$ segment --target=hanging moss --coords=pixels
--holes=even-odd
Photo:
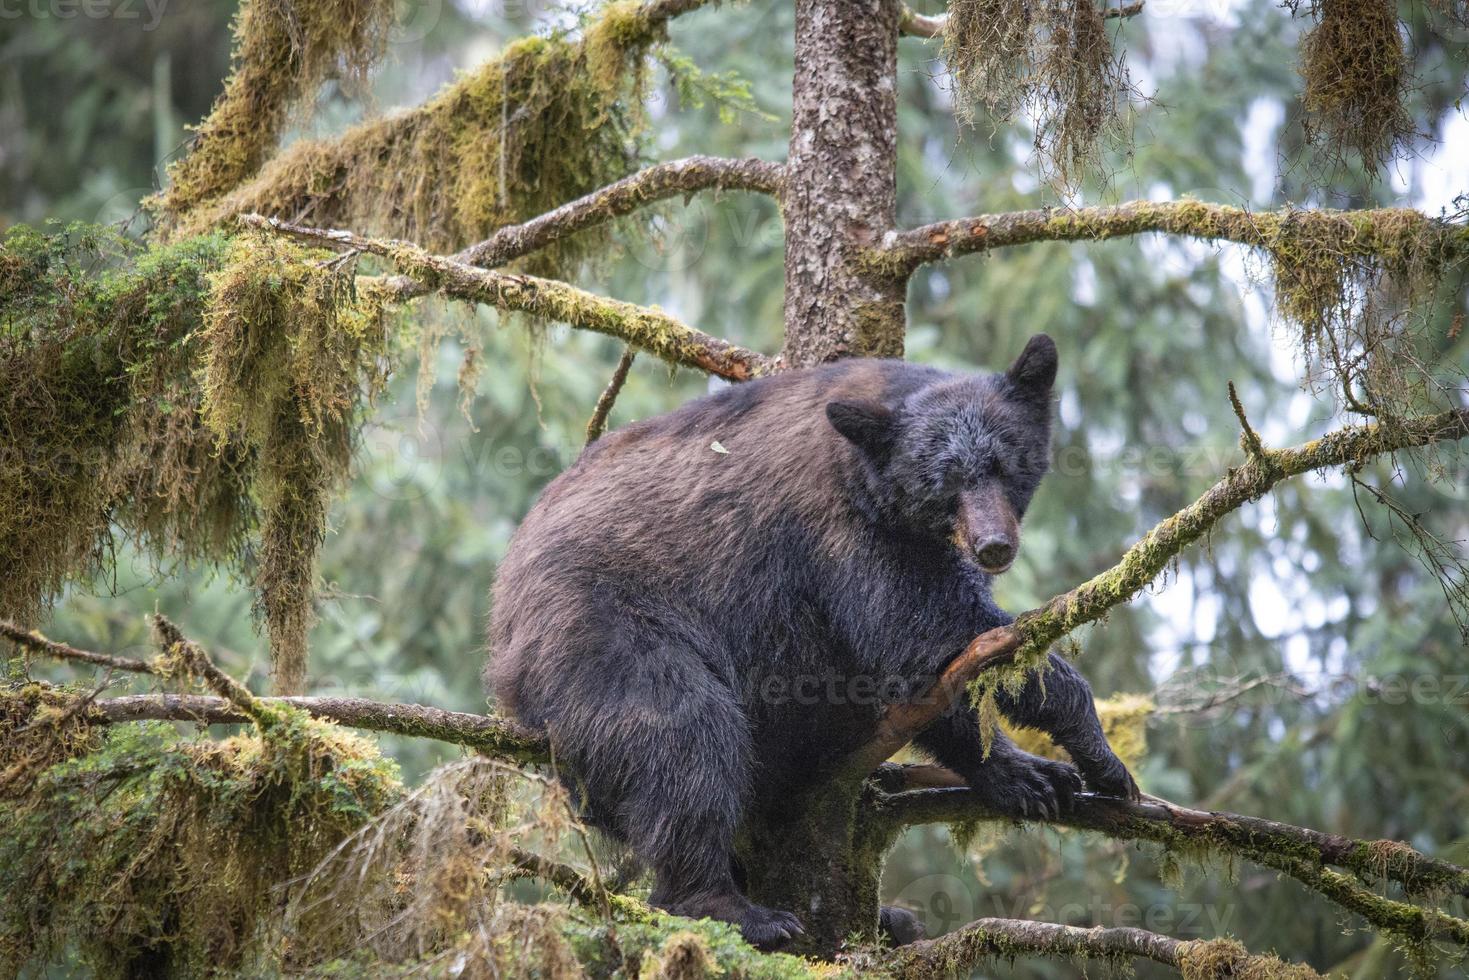
[[[317,560],[332,496],[347,480],[360,407],[384,387],[391,353],[382,296],[356,292],[354,279],[325,260],[274,236],[244,236],[233,242],[221,268],[210,276],[210,293],[202,334],[203,420],[221,445],[238,444],[259,456],[257,496],[261,510],[261,541],[256,574],[259,602],[270,642],[275,687],[281,693],[297,693],[305,687],[307,632],[312,622]]]
[[[1178,955],[1180,972],[1185,980],[1320,980],[1321,975],[1307,965],[1284,962],[1273,956],[1250,954],[1242,944],[1230,939],[1186,942],[1180,945]]]
[[[170,725],[123,725],[100,734],[86,754],[53,765],[0,803],[0,887],[7,899],[0,907],[0,963],[14,970],[74,954],[96,976],[196,976],[221,972],[268,973],[282,961],[282,947],[274,940],[279,905],[274,886],[308,872],[347,835],[402,794],[395,769],[369,742],[325,723],[291,712],[266,735],[250,734],[219,741],[182,738]]]
[[[420,108],[355,127],[337,138],[298,141],[265,166],[258,178],[192,215],[184,229],[195,232],[214,227],[231,215],[252,212],[409,239],[433,251],[453,251],[484,238],[500,226],[523,221],[626,175],[636,162],[635,143],[642,126],[641,90],[646,76],[645,52],[664,35],[662,25],[649,20],[640,3],[614,3],[587,25],[579,41],[561,36],[527,38],[511,43],[499,58],[452,84]],[[527,271],[556,274],[602,241],[605,229],[588,231],[549,248],[526,263]]]
[[[1411,82],[1410,64],[1397,16],[1397,5],[1391,0],[1296,0],[1289,4],[1294,13],[1306,5],[1316,24],[1301,39],[1300,70],[1305,82],[1304,98],[1306,139],[1320,150],[1329,164],[1339,162],[1345,150],[1356,151],[1368,175],[1376,176],[1415,134],[1412,118],[1404,103]]]
[[[277,143],[292,104],[311,96],[327,78],[339,78],[363,88],[369,69],[384,53],[394,14],[393,0],[244,0],[235,18],[232,72],[208,117],[200,124],[187,156],[169,167],[170,184],[155,205],[170,221],[232,188],[254,174]]]
[[[1101,5],[1094,0],[1045,0],[1039,5],[1013,0],[958,0],[950,4],[942,48],[955,87],[957,111],[963,120],[974,122],[973,104],[981,103],[997,122],[1009,122],[1022,111],[1032,122],[1034,146],[1043,174],[1063,190],[1074,189],[1085,176],[1101,171],[1103,146],[1109,137],[1125,144],[1127,136],[1123,111],[1137,94],[1123,60],[1115,54]]]
[[[0,616],[32,622],[68,581],[85,580],[102,568],[120,529],[157,559],[234,558],[242,551],[254,515],[245,488],[251,477],[253,459],[236,445],[218,446],[198,421],[199,394],[191,376],[201,347],[196,332],[206,300],[208,272],[217,268],[227,243],[215,236],[142,252],[102,230],[77,226],[49,234],[21,226],[10,230],[0,245],[0,485],[0,549],[9,564],[0,581]]]

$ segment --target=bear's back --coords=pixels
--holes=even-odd
[[[740,619],[747,635],[759,635],[761,622],[788,618],[800,600],[814,562],[838,557],[858,544],[847,484],[862,477],[854,450],[828,423],[824,407],[834,400],[891,399],[949,377],[945,372],[897,361],[865,359],[788,372],[724,389],[669,413],[608,432],[547,486],[516,532],[497,574],[492,602],[488,682],[511,711],[523,670],[558,648],[576,645],[583,630],[589,643],[618,624],[601,614],[609,605],[636,610],[640,619],[672,621],[668,628],[719,633]]]

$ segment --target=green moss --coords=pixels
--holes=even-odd
[[[371,66],[384,54],[394,14],[393,0],[322,0],[286,5],[258,0],[244,0],[234,20],[233,70],[210,114],[197,129],[189,154],[169,168],[170,184],[154,205],[172,220],[231,189],[255,173],[276,144],[293,103],[312,96],[323,81],[334,76],[361,87]]]
[[[453,251],[484,238],[503,225],[521,222],[628,174],[636,162],[635,145],[642,126],[641,89],[646,74],[645,53],[663,34],[636,3],[615,3],[586,25],[580,40],[559,36],[526,38],[510,44],[499,57],[450,85],[420,108],[355,127],[337,138],[299,141],[269,162],[255,179],[190,216],[183,229],[196,232],[219,225],[232,215],[250,212],[291,217],[304,214],[311,223],[409,239],[433,251]],[[607,230],[597,228],[559,243],[521,264],[529,271],[556,275],[600,246]]]
[[[207,299],[207,277],[220,263],[228,243],[212,236],[142,252],[99,229],[75,226],[49,233],[23,227],[12,228],[0,244],[0,269],[10,270],[0,305],[0,551],[7,556],[7,572],[0,580],[0,615],[30,623],[68,581],[84,580],[100,569],[121,527],[158,560],[233,557],[241,554],[254,516],[246,492],[254,461],[234,445],[218,446],[198,421],[199,392],[192,379],[201,349],[197,331]]]
[[[96,976],[195,976],[219,971],[268,972],[281,962],[282,950],[270,941],[279,902],[273,886],[306,873],[358,826],[396,800],[401,792],[395,765],[381,758],[370,742],[293,711],[267,735],[242,735],[219,742],[181,738],[170,725],[123,725],[98,735],[86,753],[52,765],[0,800],[0,888],[8,898],[0,909],[0,960],[13,969],[43,963],[73,951]]]
[[[1271,956],[1250,954],[1243,945],[1231,938],[1182,943],[1179,953],[1179,968],[1184,980],[1319,980],[1321,975],[1306,965],[1288,963]]]
[[[211,275],[209,303],[202,333],[203,420],[222,445],[239,444],[260,458],[257,491],[261,512],[261,545],[256,582],[270,644],[277,691],[296,694],[305,688],[307,633],[313,618],[316,566],[330,500],[347,478],[361,406],[383,388],[391,352],[383,305],[378,293],[357,294],[352,276],[340,273],[323,259],[274,236],[243,236],[234,242],[221,268]]]

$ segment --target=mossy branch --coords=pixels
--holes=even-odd
[[[1443,939],[1469,948],[1469,922],[1436,910],[1381,896],[1349,876],[1325,866],[1345,867],[1365,880],[1398,882],[1409,894],[1435,898],[1452,891],[1462,894],[1469,879],[1469,870],[1428,857],[1399,842],[1355,840],[1250,816],[1194,810],[1151,797],[1135,803],[1080,793],[1072,811],[1044,823],[1101,833],[1115,839],[1154,842],[1172,854],[1188,857],[1215,854],[1238,855],[1289,876],[1384,931],[1416,941]],[[929,823],[961,823],[978,819],[1027,820],[1023,815],[990,811],[968,788],[936,788],[904,792],[878,799],[878,819],[895,826]]]
[[[1233,940],[1185,941],[1133,927],[1085,928],[1031,920],[982,918],[937,939],[921,941],[904,946],[886,958],[882,965],[890,975],[901,979],[968,975],[978,963],[991,959],[1009,960],[1027,955],[1103,961],[1110,964],[1142,958],[1179,969],[1187,980],[1212,980],[1233,977],[1269,977],[1284,980],[1308,980],[1321,976],[1306,965],[1286,963],[1272,956],[1253,955]]]
[[[1235,468],[1187,507],[1158,524],[1124,554],[1117,564],[1081,585],[1018,617],[1012,625],[998,627],[975,638],[945,669],[935,686],[919,699],[887,708],[874,738],[850,758],[853,774],[869,773],[940,716],[983,672],[1019,659],[1023,664],[1037,660],[1048,646],[1080,626],[1101,618],[1111,609],[1132,599],[1154,580],[1180,551],[1210,531],[1225,516],[1268,493],[1281,480],[1321,469],[1360,462],[1375,456],[1469,436],[1469,408],[1399,421],[1389,427],[1376,424],[1345,427],[1304,445],[1280,450],[1263,449]]]
[[[392,0],[340,0],[295,5],[246,0],[235,17],[231,75],[207,118],[198,127],[187,156],[169,167],[169,184],[154,203],[166,215],[177,216],[228,191],[253,175],[276,145],[293,103],[312,97],[323,80],[336,74],[361,87],[372,65],[384,54],[395,12]]]
[[[1384,840],[1360,840],[1254,816],[1226,812],[1198,810],[1151,796],[1135,802],[1081,794],[1073,811],[1047,823],[1102,833],[1117,839],[1153,841],[1178,852],[1222,851],[1265,863],[1270,859],[1304,862],[1316,868],[1331,866],[1346,869],[1366,881],[1393,881],[1411,895],[1433,898],[1453,894],[1469,897],[1469,869],[1422,854],[1406,843]],[[876,778],[889,791],[879,798],[874,817],[895,829],[926,823],[952,823],[978,819],[1026,820],[1022,815],[993,813],[984,808],[957,774],[937,766],[886,766]]]
[[[365,730],[411,737],[426,738],[462,746],[518,764],[534,764],[550,762],[550,753],[543,740],[507,721],[490,716],[446,710],[417,704],[389,703],[346,697],[291,696],[287,697],[256,697],[255,702],[263,708],[290,707],[299,709],[314,717]],[[200,695],[148,694],[95,700],[89,711],[89,722],[105,724],[155,720],[223,724],[247,723],[252,719],[226,698]]]
[[[1254,212],[1236,207],[1189,200],[1166,202],[1133,201],[1119,205],[1070,209],[1048,208],[980,215],[939,222],[891,234],[865,257],[874,270],[897,275],[909,274],[920,265],[999,248],[1048,241],[1098,241],[1153,232],[1158,232],[1216,241],[1229,241],[1279,253],[1289,250],[1293,235],[1320,224],[1340,231],[1339,244],[1343,255],[1382,257],[1401,251],[1405,240],[1428,238],[1440,251],[1460,255],[1469,253],[1469,229],[1464,224],[1433,219],[1411,209],[1388,208],[1350,211],[1286,208],[1274,211]]]
[[[657,201],[706,190],[743,190],[779,196],[784,170],[782,165],[754,159],[726,159],[704,156],[694,156],[654,165],[521,224],[502,227],[489,238],[460,252],[453,257],[467,264],[493,269],[543,248],[570,235],[633,213]]]
[[[248,214],[240,219],[243,224],[327,246],[351,249],[388,258],[405,274],[376,284],[390,300],[405,301],[429,291],[509,311],[521,312],[619,338],[670,363],[695,368],[732,380],[742,381],[769,372],[771,364],[765,356],[698,331],[657,308],[645,307],[592,294],[563,282],[526,275],[507,274],[478,268],[453,259],[434,255],[411,243],[364,237],[348,231],[315,229]]]
[[[364,122],[334,137],[299,140],[261,166],[253,178],[191,210],[177,223],[176,234],[192,234],[213,230],[241,213],[261,213],[319,224],[351,225],[374,233],[414,239],[435,250],[458,250],[505,226],[522,222],[627,175],[637,162],[633,149],[647,121],[642,102],[650,49],[665,40],[668,20],[707,4],[708,0],[620,0],[602,5],[574,37],[557,34],[521,38],[507,45],[499,56],[456,79],[423,104],[402,112]],[[584,239],[556,243],[538,253],[534,271],[555,274],[579,260],[597,241]]]

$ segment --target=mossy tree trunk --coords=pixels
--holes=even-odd
[[[845,939],[858,935],[872,939],[878,931],[880,878],[883,857],[894,836],[888,825],[875,819],[865,783],[858,778],[833,779],[802,797],[777,801],[746,818],[737,846],[748,896],[759,904],[795,912],[807,931],[789,951],[827,957],[837,952]]]

